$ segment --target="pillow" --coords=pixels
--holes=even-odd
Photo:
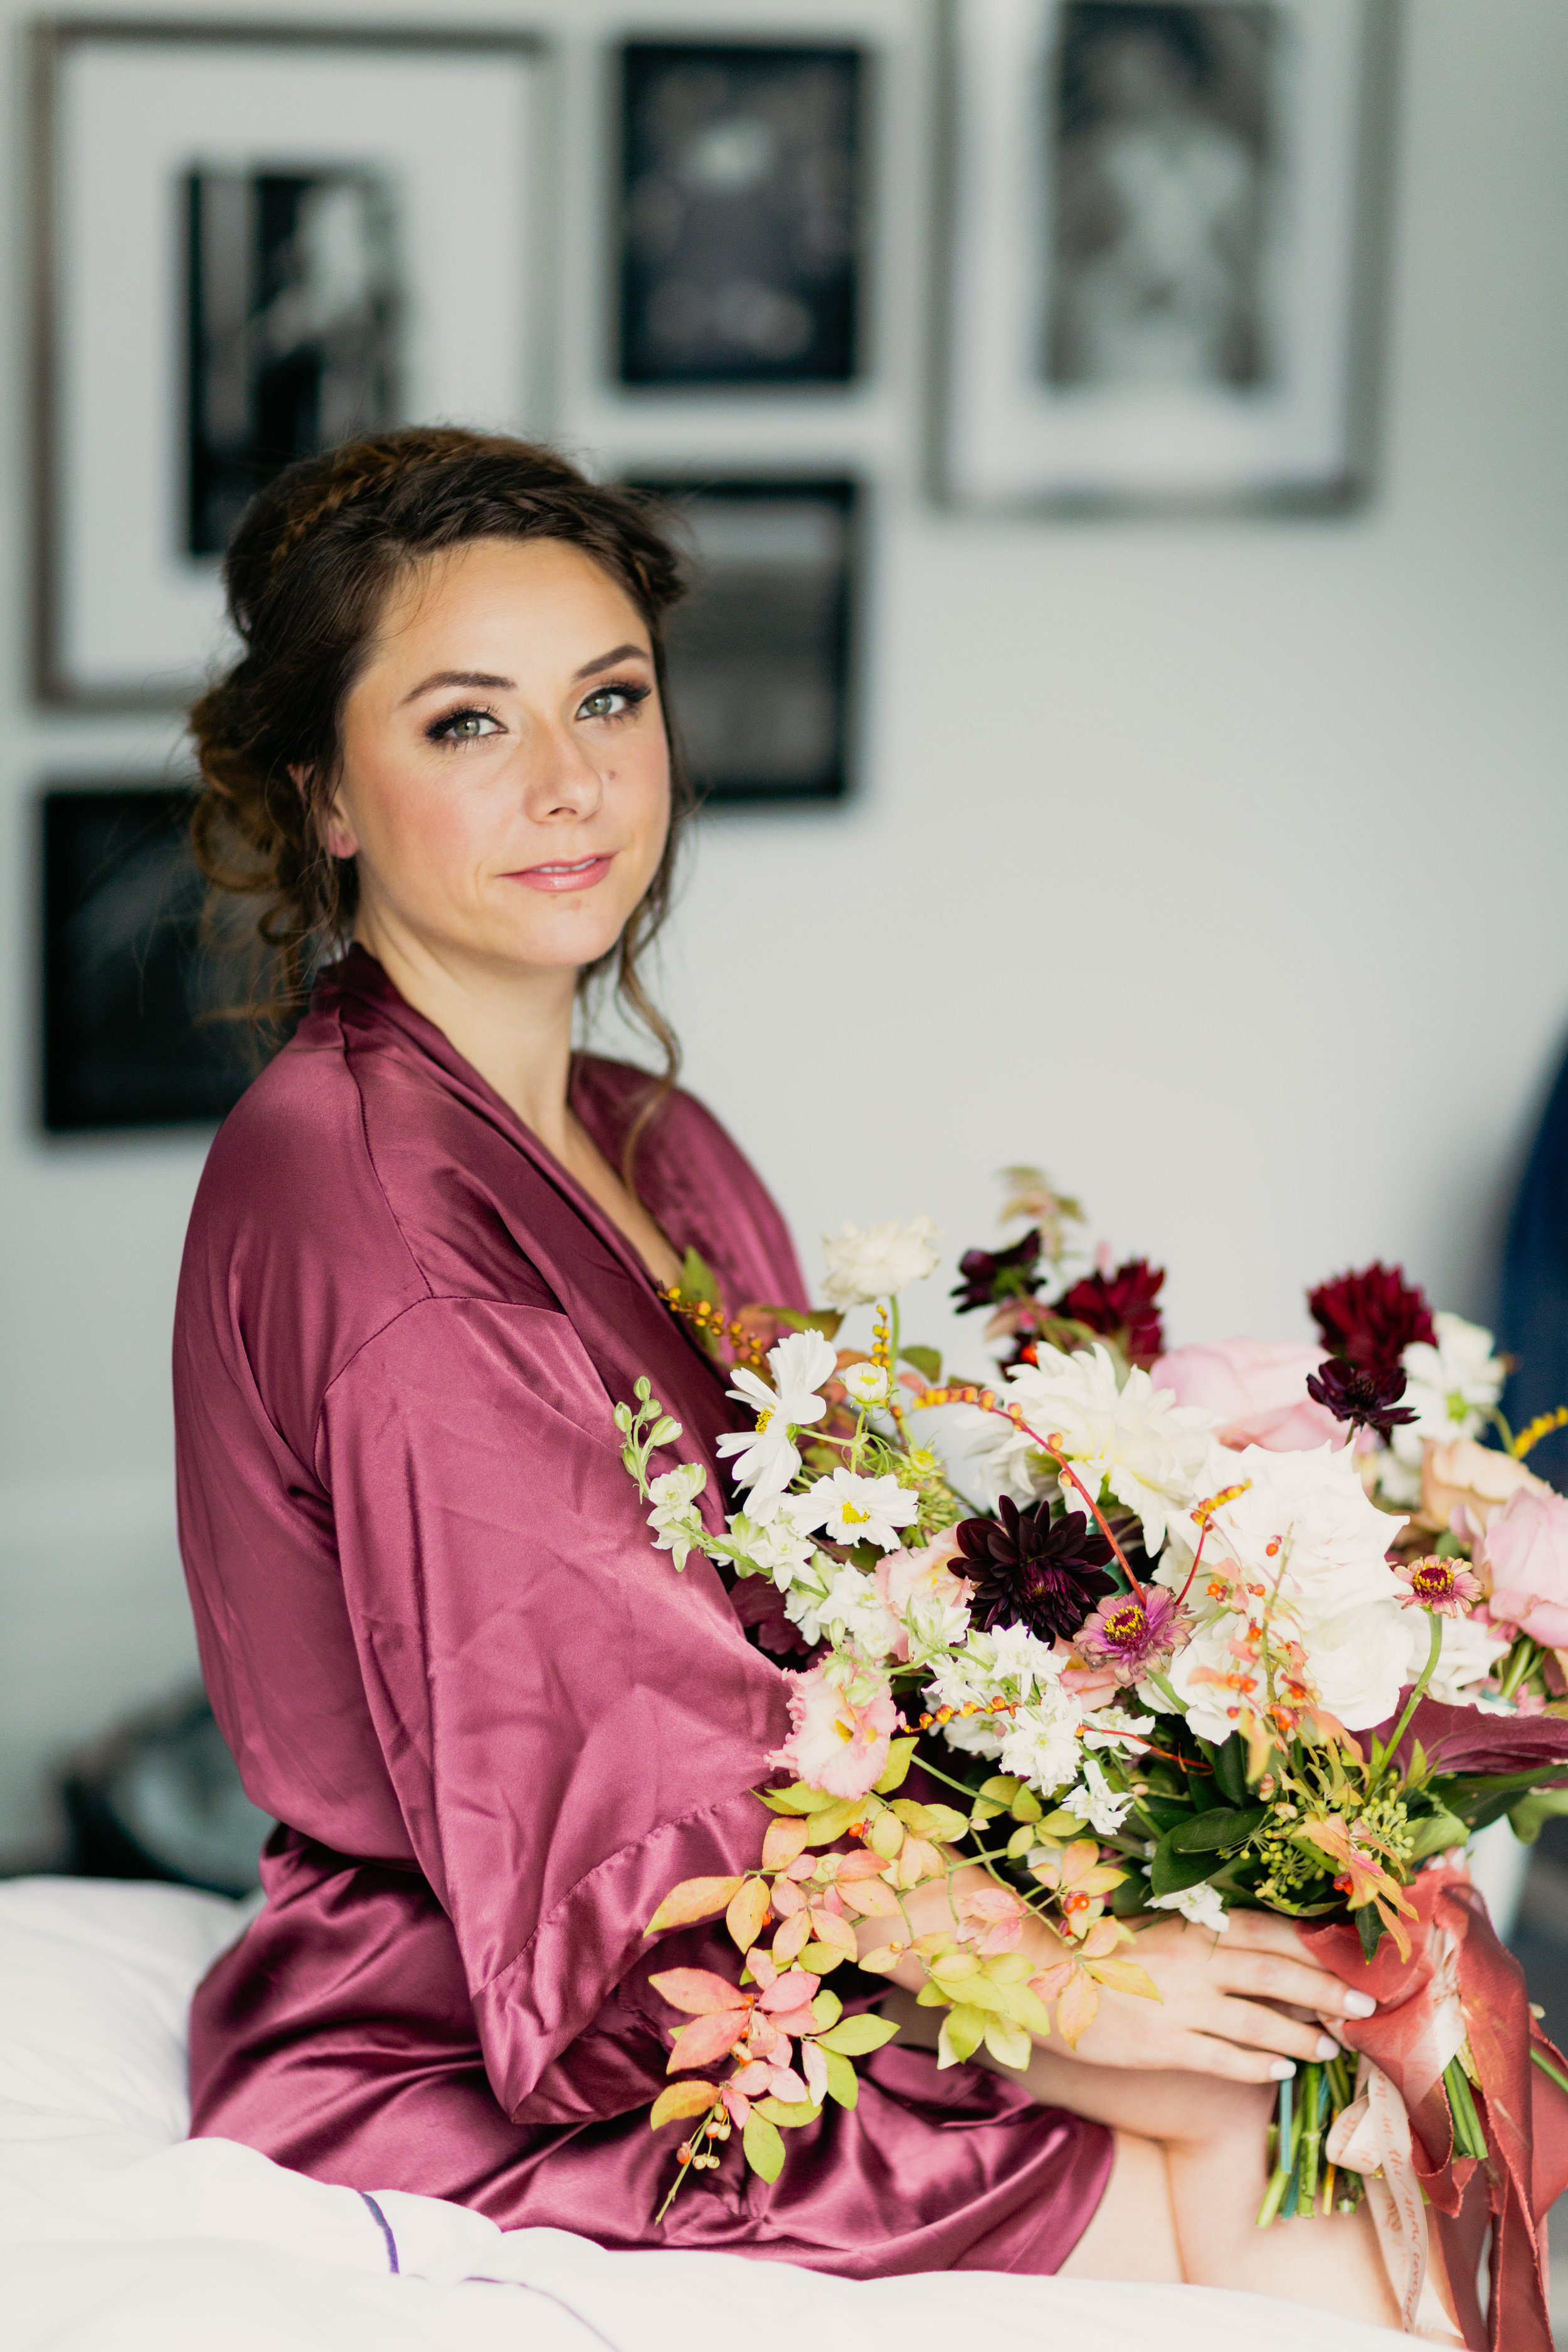
[[[191,1996],[201,1977],[254,1915],[257,1906],[163,1884],[37,1877],[0,1883],[0,2177],[31,2180],[54,2158],[99,2165],[126,2163],[184,2138],[189,2126],[185,2033]]]

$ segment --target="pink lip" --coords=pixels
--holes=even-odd
[[[542,892],[557,894],[580,890],[595,886],[608,872],[615,853],[607,853],[578,861],[554,861],[510,874],[504,877]]]

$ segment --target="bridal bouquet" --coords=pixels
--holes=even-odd
[[[682,2023],[651,2123],[684,2126],[670,2195],[739,2131],[746,2162],[775,2179],[789,2132],[858,2097],[855,2065],[898,2030],[868,2006],[865,1977],[900,1971],[941,2019],[937,2062],[1026,2066],[1036,2035],[1079,2042],[1106,1990],[1157,1999],[1130,1922],[1167,1908],[1218,1933],[1237,1904],[1298,1918],[1321,1964],[1373,1992],[1377,2016],[1340,2029],[1345,2053],[1281,2085],[1264,2222],[1371,2200],[1408,2326],[1415,2326],[1426,2256],[1424,2201],[1454,2217],[1482,2170],[1510,2309],[1542,2293],[1531,2179],[1531,2065],[1547,2103],[1568,2084],[1461,1865],[1468,1837],[1507,1811],[1525,1838],[1568,1800],[1568,1507],[1525,1464],[1539,1427],[1513,1435],[1497,1412],[1504,1369],[1484,1330],[1429,1308],[1399,1273],[1376,1265],[1309,1294],[1322,1345],[1163,1348],[1158,1272],[1141,1260],[1073,1270],[1069,1234],[1081,1213],[1034,1171],[1016,1171],[1011,1213],[1032,1218],[1022,1242],[960,1260],[959,1310],[984,1310],[1004,1359],[986,1380],[945,1381],[934,1352],[901,1342],[900,1298],[938,1264],[929,1219],[828,1238],[827,1309],[805,1318],[754,1309],[723,1328],[699,1263],[669,1302],[733,1355],[731,1391],[754,1425],[720,1441],[741,1507],[704,1517],[702,1466],[652,1467],[679,1433],[642,1383],[616,1415],[658,1546],[679,1570],[699,1549],[736,1579],[737,1605],[763,1644],[790,1658],[790,1737],[758,1766],[770,1822],[752,1873],[672,1888],[647,1934],[722,1916],[741,1961],[735,1977],[677,1968],[653,1979]],[[868,1347],[841,1346],[847,1317],[869,1309]]]

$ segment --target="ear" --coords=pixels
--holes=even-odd
[[[358,853],[359,844],[343,806],[341,793],[335,793],[331,803],[320,821],[323,844],[329,855],[337,859],[350,858]],[[307,799],[313,772],[308,765],[289,763],[289,773],[302,799]]]

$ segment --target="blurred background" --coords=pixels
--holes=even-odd
[[[1171,0],[867,0],[465,8],[461,29],[392,1],[207,6],[178,34],[150,16],[38,38],[4,0],[9,87],[0,319],[0,1865],[135,1866],[148,1853],[205,1884],[241,1883],[258,1833],[201,1711],[174,1527],[167,1355],[178,1253],[212,1125],[244,1072],[198,1015],[223,978],[194,952],[180,699],[223,651],[216,551],[249,489],[277,463],[362,425],[437,415],[523,428],[682,498],[704,572],[676,645],[676,677],[706,809],[663,968],[689,1072],[779,1192],[811,1267],[824,1225],[931,1213],[957,1251],[997,1239],[998,1169],[1036,1160],[1086,1203],[1093,1234],[1166,1267],[1169,1338],[1307,1337],[1304,1287],[1373,1255],[1402,1264],[1438,1305],[1492,1319],[1507,1215],[1568,1027],[1568,12],[1559,1]],[[1542,1852],[1519,1932],[1554,2025],[1568,1868]],[[940,1277],[910,1304],[922,1339],[951,1340]]]

